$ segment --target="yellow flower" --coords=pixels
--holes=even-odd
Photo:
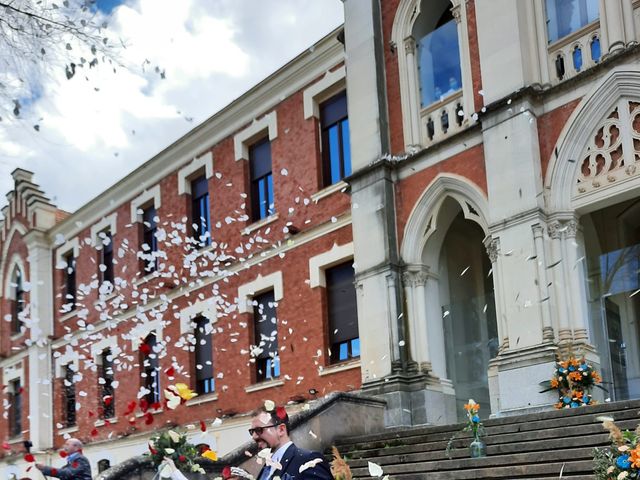
[[[185,384],[181,383],[176,383],[175,387],[179,396],[184,400],[189,400],[197,396],[198,394],[194,392]]]
[[[218,458],[217,453],[211,450],[205,450],[207,451],[203,452],[201,456],[208,459],[212,461],[217,461]]]

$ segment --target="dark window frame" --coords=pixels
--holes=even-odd
[[[158,258],[153,254],[158,252],[158,240],[156,236],[157,230],[157,220],[158,216],[157,209],[153,203],[143,208],[141,227],[140,250],[145,256],[151,256],[151,259],[142,259],[141,266],[141,271],[146,274],[149,274],[157,271],[157,264]],[[144,250],[143,245],[147,245],[148,249]]]
[[[108,282],[113,285],[114,281],[114,274],[113,251],[114,240],[112,232],[108,230],[104,230],[98,234],[98,242],[100,242],[99,260],[100,264],[105,265],[105,269],[104,272],[99,270],[99,272],[101,283]],[[109,238],[109,242],[105,242],[106,238]]]
[[[160,367],[158,355],[154,350],[154,349],[157,344],[157,338],[155,333],[151,333],[145,338],[144,343],[149,346],[149,354],[147,355],[141,353],[140,365],[145,376],[141,376],[142,384],[146,389],[150,390],[150,393],[146,394],[144,398],[149,405],[161,402],[160,377],[159,373]]]
[[[271,143],[268,136],[254,143],[249,148],[249,170],[251,201],[251,218],[253,222],[258,221],[268,217],[275,213],[275,203],[273,181],[272,166]]]
[[[63,389],[63,395],[64,401],[63,405],[64,409],[64,413],[65,427],[71,427],[77,425],[76,396],[75,382],[74,380],[75,372],[72,368],[72,364],[68,364],[64,366]]]
[[[211,321],[204,316],[200,316],[195,319],[196,326],[193,332],[196,344],[194,350],[194,376],[196,384],[195,391],[200,395],[215,393],[214,361],[213,354],[213,331],[206,333],[206,325]],[[201,368],[197,368],[199,364]],[[202,343],[203,339],[205,343]]]
[[[259,383],[274,380],[280,377],[281,371],[278,344],[278,327],[277,304],[275,297],[274,290],[269,290],[253,296],[253,301],[254,305],[253,309],[254,335],[254,345],[263,348],[262,352],[255,357],[255,383]],[[275,324],[271,321],[275,317]],[[271,335],[275,331],[275,338]]]
[[[16,334],[21,333],[22,322],[19,315],[24,311],[24,296],[25,292],[23,288],[22,273],[20,269],[16,267],[15,274],[15,278],[14,299],[12,305],[11,328],[11,333]]]
[[[328,337],[328,343],[330,350],[329,363],[334,364],[351,361],[360,357],[360,343],[358,327],[356,294],[354,282],[353,260],[349,260],[324,269],[325,284]]]
[[[210,197],[208,186],[208,181],[205,175],[201,175],[191,180],[191,222],[188,230],[193,234],[196,247],[200,248],[211,245]]]
[[[18,378],[10,381],[9,384],[9,399],[10,403],[9,414],[9,434],[10,438],[16,438],[22,435],[22,392],[21,380]]]
[[[73,249],[62,256],[66,265],[64,271],[64,289],[63,304],[68,305],[70,304],[70,311],[74,311],[76,309],[77,295],[77,268],[75,255],[74,254]]]
[[[322,152],[322,177],[323,187],[327,187],[341,180],[351,174],[351,165],[349,123],[347,107],[347,91],[343,90],[320,104],[320,120]],[[332,138],[335,138],[337,150],[332,148]],[[336,174],[335,167],[338,170]],[[334,155],[338,156],[337,160]]]
[[[105,382],[97,386],[101,394],[99,401],[101,407],[101,419],[110,419],[115,417],[115,400],[113,384],[114,378],[114,366],[112,352],[111,348],[105,348],[100,354],[100,361],[99,375]],[[104,399],[106,396],[110,396],[112,401],[107,405]]]

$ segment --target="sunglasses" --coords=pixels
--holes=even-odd
[[[248,431],[250,435],[253,435],[254,433],[259,436],[262,435],[263,431],[268,428],[277,427],[278,425],[276,424],[274,425],[268,425],[261,427],[249,428]]]

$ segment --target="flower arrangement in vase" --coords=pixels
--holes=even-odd
[[[468,403],[464,405],[465,412],[467,418],[467,422],[463,429],[452,436],[447,445],[446,449],[446,453],[449,458],[451,458],[450,452],[453,447],[453,441],[457,438],[459,434],[466,432],[471,432],[473,439],[469,446],[469,449],[471,458],[478,458],[486,456],[486,446],[480,437],[485,434],[485,430],[479,415],[480,405],[472,399],[469,399]]]
[[[558,401],[555,405],[556,409],[573,408],[594,404],[597,403],[593,399],[591,393],[594,386],[605,390],[601,385],[602,380],[599,374],[591,364],[583,357],[579,359],[571,354],[569,357],[564,360],[557,358],[555,365],[553,376],[550,381],[541,383],[547,388],[540,393],[552,390],[557,390],[558,394]]]

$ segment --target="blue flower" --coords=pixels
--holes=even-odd
[[[580,406],[581,406],[581,404],[577,402],[571,402],[571,405],[570,403],[571,408],[576,408]]]
[[[563,397],[563,401],[566,405],[567,404],[571,403],[571,398],[567,396]]]
[[[629,460],[629,456],[628,454],[624,454],[620,456],[619,456],[616,461],[616,465],[621,469],[627,469],[631,466],[631,462]]]
[[[472,418],[472,422],[475,423],[479,423],[480,421],[480,417],[478,415],[474,415]]]
[[[585,404],[588,404],[590,402],[590,398],[589,396],[585,394],[582,399]]]
[[[573,366],[569,366],[568,370],[571,371],[569,372],[575,371],[575,367]]]

